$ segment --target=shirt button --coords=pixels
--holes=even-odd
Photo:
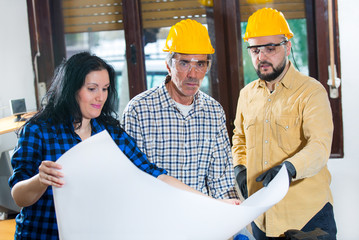
[[[268,140],[265,140],[265,143],[268,143]]]
[[[268,101],[270,102],[271,100],[269,97]]]
[[[263,163],[266,165],[269,163],[266,161]]]
[[[286,129],[290,128],[288,127],[290,126],[285,126]]]
[[[267,119],[264,121],[267,123],[270,121]]]

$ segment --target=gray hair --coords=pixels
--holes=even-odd
[[[166,58],[166,62],[170,68],[171,66],[172,68],[172,60],[175,56],[177,53],[173,52],[171,52],[167,54]]]

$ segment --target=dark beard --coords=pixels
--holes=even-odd
[[[259,78],[268,82],[275,80],[284,70],[286,65],[286,61],[283,61],[282,65],[281,65],[276,68],[274,68],[272,64],[266,61],[263,61],[258,64],[258,66],[256,72]],[[267,64],[271,66],[273,70],[273,72],[269,74],[262,74],[260,71],[260,65],[263,64]]]

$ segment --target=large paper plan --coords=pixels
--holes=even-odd
[[[119,239],[150,240],[154,239],[197,240],[203,239],[208,240],[226,240],[238,232],[252,221],[279,201],[286,195],[289,185],[287,172],[284,166],[268,186],[260,190],[246,200],[240,205],[233,205],[175,188],[151,176],[137,168],[121,151],[107,132],[103,131],[77,145],[64,154],[57,162],[63,167],[65,185],[61,188],[53,188],[55,207],[60,236],[62,240]]]

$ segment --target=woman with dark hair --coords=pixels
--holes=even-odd
[[[16,218],[16,225],[15,239],[58,239],[58,231],[55,213],[52,190],[50,186],[61,187],[65,184],[62,178],[64,174],[59,171],[62,167],[55,161],[72,147],[93,135],[106,129],[118,146],[131,161],[139,168],[145,172],[173,186],[186,190],[202,194],[172,177],[166,175],[166,170],[159,168],[148,161],[146,155],[139,150],[134,141],[120,126],[114,107],[117,96],[114,77],[114,69],[100,58],[85,52],[74,55],[68,61],[64,61],[56,70],[51,86],[45,97],[46,105],[33,117],[26,122],[19,132],[19,139],[12,158],[13,174],[9,180],[9,184],[12,189],[11,193],[15,201],[22,209]],[[239,204],[237,199],[228,199],[224,202]]]

